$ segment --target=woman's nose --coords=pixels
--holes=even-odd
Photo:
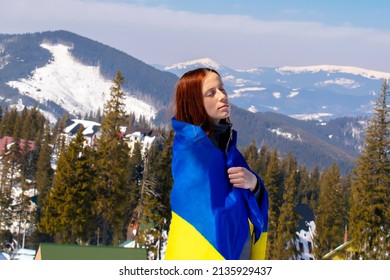
[[[221,100],[226,99],[227,99],[227,95],[224,91],[218,90],[219,99]]]

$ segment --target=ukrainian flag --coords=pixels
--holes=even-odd
[[[252,237],[251,259],[264,259],[265,255],[268,225],[268,194],[260,178],[258,177],[261,187],[261,195],[257,200],[249,190],[233,188],[230,183],[227,176],[227,168],[236,166],[248,167],[245,160],[236,147],[237,136],[235,130],[233,134],[233,141],[230,149],[226,155],[215,147],[208,137],[200,127],[192,125],[172,119],[172,125],[176,133],[173,146],[172,171],[174,182],[171,195],[172,218],[169,233],[165,259],[202,260],[210,260],[239,259],[240,255],[249,235]]]

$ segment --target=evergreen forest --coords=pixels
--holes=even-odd
[[[163,242],[168,231],[171,217],[169,195],[173,182],[171,175],[171,149],[174,133],[169,129],[157,129],[160,135],[144,153],[140,142],[131,147],[127,144],[120,130],[120,126],[137,125],[148,129],[148,122],[125,111],[122,88],[125,78],[119,70],[114,77],[109,99],[102,112],[90,113],[83,118],[101,122],[101,134],[94,146],[86,146],[81,128],[67,145],[62,133],[70,116],[65,115],[54,124],[50,123],[36,107],[19,111],[14,108],[0,108],[0,137],[2,144],[0,155],[0,251],[11,252],[21,247],[37,249],[41,242],[65,244],[118,246],[132,236],[138,246],[147,248],[150,259],[163,259]],[[342,175],[336,162],[324,170],[317,167],[310,169],[296,161],[292,151],[286,155],[281,155],[278,150],[264,146],[258,147],[254,142],[241,150],[250,167],[262,177],[269,194],[269,223],[267,253],[267,259],[299,259],[299,252],[294,243],[300,217],[295,210],[297,204],[306,204],[314,211],[316,226],[313,251],[315,259],[322,259],[324,255],[343,243],[346,232],[354,245],[353,259],[390,259],[389,209],[390,183],[390,107],[388,103],[389,91],[388,81],[384,81],[376,101],[375,110],[366,132],[365,146],[351,172]]]

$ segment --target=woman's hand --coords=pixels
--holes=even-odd
[[[240,188],[248,189],[253,192],[255,190],[257,183],[257,177],[251,172],[245,168],[243,167],[232,167],[227,170],[229,179],[231,184],[235,187]]]

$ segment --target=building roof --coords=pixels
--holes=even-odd
[[[343,254],[346,252],[353,252],[354,250],[352,245],[352,240],[349,240],[340,245],[325,255],[324,254],[323,259],[342,259],[337,255]]]
[[[147,253],[146,249],[140,248],[128,248],[108,246],[94,246],[68,245],[49,243],[41,243],[38,249],[35,259],[38,260],[147,260]]]
[[[74,119],[68,119],[66,123],[66,128],[65,126],[64,132],[68,134],[75,135],[82,125],[84,129],[83,132],[84,137],[85,136],[91,136],[95,134],[100,128],[101,124],[93,121]]]
[[[6,146],[7,146],[14,143],[14,139],[10,136],[4,136],[4,137],[0,139],[0,155],[2,155]],[[28,151],[30,151],[34,149],[35,147],[35,142],[30,140],[28,142]],[[24,139],[20,139],[19,142],[19,147],[22,149],[24,149],[26,144],[26,140]]]

